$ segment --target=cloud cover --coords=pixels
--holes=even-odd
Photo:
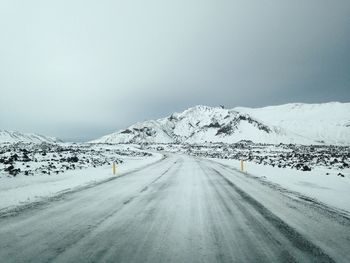
[[[275,105],[290,102],[350,101],[350,1],[337,1],[315,0],[228,1],[222,0],[134,1],[85,1],[81,0],[65,1],[27,1],[5,0],[0,2],[0,128],[46,134],[70,140],[85,140],[95,138],[138,121],[161,117],[197,104],[214,105],[222,104],[227,107]]]

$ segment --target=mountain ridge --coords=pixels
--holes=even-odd
[[[331,102],[318,104],[292,103],[281,105],[258,108],[237,107],[230,109],[200,105],[189,108],[179,113],[174,113],[167,117],[137,123],[113,133],[89,142],[96,143],[196,143],[215,142],[234,143],[243,140],[250,140],[254,142],[263,143],[330,144],[350,144],[350,121],[350,103]]]
[[[16,131],[2,130],[0,130],[0,143],[9,143],[24,142],[39,143],[43,142],[52,143],[62,142],[60,139],[53,137],[46,136],[34,133],[24,133]]]

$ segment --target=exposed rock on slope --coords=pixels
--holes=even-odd
[[[138,123],[127,128],[93,141],[95,143],[196,143],[215,142],[234,143],[243,140],[248,140],[260,143],[288,143],[311,144],[350,144],[350,103],[302,104],[298,103],[252,109],[239,107],[232,109],[224,109],[220,107],[196,106],[181,113],[175,113],[166,118]]]

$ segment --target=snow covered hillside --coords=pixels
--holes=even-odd
[[[54,137],[49,137],[37,134],[29,133],[23,133],[15,131],[0,130],[0,143],[14,143],[18,142],[37,143],[45,142],[50,143],[61,142],[60,140]]]
[[[267,124],[277,126],[294,133],[299,134],[317,141],[324,142],[327,144],[337,144],[350,145],[350,103],[329,102],[331,103],[315,104],[304,104],[298,103],[252,109],[253,108],[235,108],[237,111],[251,115],[255,118],[263,120]]]
[[[257,143],[271,143],[324,144],[350,144],[350,103],[339,103],[335,102],[320,104],[289,104],[255,109],[238,107],[233,109],[226,109],[219,107],[197,106],[188,109],[181,113],[175,113],[165,118],[138,123],[125,129],[92,141],[94,143],[198,143],[213,142],[234,143],[244,140],[250,140]]]

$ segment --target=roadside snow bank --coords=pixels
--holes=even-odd
[[[102,181],[114,176],[110,165],[107,165],[95,168],[92,167],[79,170],[72,170],[59,174],[50,174],[52,175],[41,174],[34,176],[18,176],[14,178],[8,177],[0,177],[0,210],[6,210],[16,206],[38,201],[44,198],[51,197],[64,192],[72,190],[72,189]],[[123,163],[117,165],[117,176],[122,174],[155,162],[163,158],[162,154],[153,153],[153,155],[149,157],[122,157]]]
[[[340,171],[335,169],[329,169],[321,167],[316,167],[311,171],[302,171],[289,168],[281,168],[257,164],[253,162],[245,162],[245,171],[249,174],[279,185],[283,188],[300,193],[306,196],[319,201],[335,208],[350,212],[350,169],[348,168],[341,171],[344,176],[345,177],[337,176]],[[238,170],[240,169],[240,161],[236,160],[219,159],[213,158],[207,158],[209,159],[229,166]]]

